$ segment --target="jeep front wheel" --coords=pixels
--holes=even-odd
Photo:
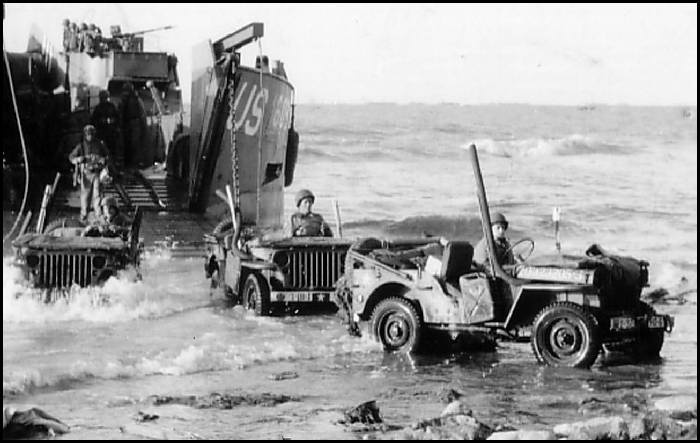
[[[543,309],[534,320],[531,340],[532,348],[538,360],[548,365],[558,367],[573,367],[588,368],[595,362],[601,347],[600,334],[596,318],[581,306],[568,302],[556,302]]]
[[[266,284],[256,273],[251,273],[247,278],[244,285],[243,296],[243,303],[245,308],[254,312],[258,316],[268,315],[270,303],[269,300],[269,292]]]
[[[374,335],[382,344],[386,351],[398,351],[413,352],[418,349],[421,333],[422,322],[415,308],[406,300],[394,297],[381,301],[375,308],[372,315],[372,330]]]

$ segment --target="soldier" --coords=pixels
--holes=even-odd
[[[144,107],[142,102],[136,93],[132,82],[126,82],[123,87],[123,91],[119,106],[119,114],[121,118],[122,128],[122,133],[124,141],[124,160],[126,166],[131,166],[138,163],[141,159],[141,143],[146,134],[146,116]]]
[[[78,52],[80,49],[80,32],[77,24],[73,22],[70,25],[70,30],[71,30],[68,50],[71,52]]]
[[[88,27],[86,32],[84,34],[84,51],[90,55],[95,55],[95,35],[96,25],[92,22]]]
[[[299,236],[321,236],[332,237],[333,234],[330,228],[324,220],[322,216],[311,211],[315,200],[314,194],[310,191],[306,189],[302,189],[297,193],[295,198],[298,211],[291,216],[290,227],[287,233],[294,237]]]
[[[91,201],[96,218],[100,213],[101,188],[99,177],[100,173],[107,163],[109,158],[108,151],[104,143],[95,137],[96,130],[94,126],[90,125],[86,125],[83,130],[83,140],[74,148],[69,157],[70,162],[76,165],[76,170],[81,188],[81,194],[80,201],[81,205],[80,218],[83,221],[87,221],[88,209],[89,202]]]
[[[69,52],[70,47],[71,33],[72,33],[70,20],[64,18],[63,23],[63,48],[65,53]]]
[[[89,236],[120,237],[125,240],[130,230],[131,222],[124,214],[120,212],[116,199],[111,196],[103,198],[101,202],[102,209],[102,213],[93,225],[87,227],[84,232],[84,236]]]
[[[495,253],[498,263],[502,265],[511,265],[515,264],[515,259],[510,248],[510,244],[505,234],[508,227],[508,222],[502,213],[495,213],[491,221],[493,235],[495,246]],[[486,243],[486,238],[482,238],[475,248],[473,258],[473,262],[488,269],[489,259]]]
[[[91,124],[95,126],[97,131],[97,135],[107,146],[112,162],[110,171],[114,176],[115,170],[121,170],[123,166],[123,152],[121,152],[120,122],[118,109],[110,100],[110,95],[108,90],[101,90],[99,93],[99,103],[95,108],[91,117]]]
[[[88,29],[87,24],[83,22],[83,23],[80,24],[78,36],[79,42],[79,52],[83,52],[85,51],[86,43],[86,36],[88,33]]]

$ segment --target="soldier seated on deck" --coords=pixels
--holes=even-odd
[[[298,210],[291,218],[290,223],[286,229],[288,236],[297,237],[322,236],[332,238],[333,234],[330,228],[321,215],[312,212],[312,207],[314,203],[315,197],[313,193],[306,189],[302,189],[296,195],[295,199]]]
[[[120,212],[116,199],[111,196],[102,198],[102,214],[94,224],[85,228],[84,236],[120,237],[126,240],[130,227],[131,221],[125,215]]]

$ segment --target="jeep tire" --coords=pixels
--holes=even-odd
[[[268,315],[270,311],[269,291],[266,282],[256,273],[250,273],[245,281],[243,292],[243,304],[245,308],[254,312],[256,316],[261,316]]]
[[[550,366],[589,368],[595,361],[601,348],[600,332],[596,318],[587,310],[579,305],[568,302],[554,302],[539,312],[533,324],[531,339],[533,351],[538,360]]]
[[[413,352],[418,349],[421,337],[422,321],[414,306],[405,299],[397,297],[392,297],[379,302],[373,311],[371,321],[371,326],[373,334],[377,340],[381,342],[385,350],[392,351]]]

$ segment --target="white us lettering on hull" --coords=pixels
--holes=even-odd
[[[254,83],[250,89],[248,82],[243,82],[239,88],[234,103],[236,120],[235,129],[237,132],[243,128],[245,134],[249,136],[254,136],[259,133],[264,117],[268,118],[268,127],[271,123],[273,129],[277,130],[286,128],[290,124],[291,114],[291,101],[288,97],[281,95],[275,97],[275,102],[271,109],[268,105],[269,97],[269,91],[266,87],[258,90],[258,85]],[[232,127],[230,115],[226,123],[226,128],[230,131]],[[241,101],[245,99],[245,106],[241,109]],[[273,115],[266,115],[269,108]]]

